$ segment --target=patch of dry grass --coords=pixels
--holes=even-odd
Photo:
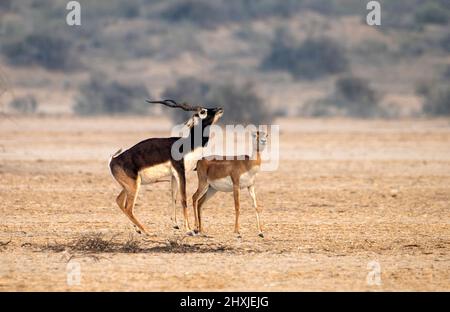
[[[66,251],[70,253],[92,254],[99,253],[189,253],[226,252],[233,251],[233,249],[224,245],[194,244],[183,243],[184,237],[180,239],[175,238],[164,241],[152,242],[143,240],[141,242],[132,235],[124,242],[117,241],[115,236],[108,238],[103,233],[87,233],[68,243],[60,243],[56,242],[52,244],[47,243],[45,246],[39,246],[39,249],[43,251],[62,252]]]
[[[41,246],[40,249],[46,251],[61,252],[66,251],[70,252],[89,253],[101,253],[124,252],[132,253],[140,250],[139,245],[132,236],[124,243],[116,242],[114,236],[107,238],[101,233],[87,233],[89,234],[84,234],[68,243],[60,243],[56,242],[52,244],[47,243],[45,246]]]

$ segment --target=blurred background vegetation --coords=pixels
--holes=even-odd
[[[366,25],[366,1],[356,0],[211,0],[80,0],[82,26],[67,26],[66,21],[66,0],[0,0],[0,78],[2,92],[0,99],[3,112],[22,114],[62,114],[93,115],[142,114],[157,115],[168,112],[160,107],[149,107],[144,100],[149,97],[156,99],[167,98],[211,106],[221,106],[226,109],[225,122],[269,122],[278,116],[337,116],[371,118],[389,118],[450,115],[450,0],[412,0],[380,1],[382,10],[382,25],[374,27]],[[171,116],[176,123],[185,117],[176,113]]]

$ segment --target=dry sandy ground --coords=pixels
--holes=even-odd
[[[448,120],[374,121],[281,119],[281,159],[278,171],[261,173],[257,182],[257,193],[264,210],[262,215],[266,236],[263,240],[257,236],[254,213],[249,197],[244,195],[242,201],[242,240],[233,235],[234,208],[231,194],[221,193],[205,206],[204,221],[208,237],[184,237],[183,231],[171,229],[169,184],[163,183],[142,188],[136,209],[137,216],[156,234],[150,238],[138,235],[114,202],[119,187],[109,174],[107,160],[114,151],[148,137],[168,135],[169,122],[149,119],[3,118],[0,122],[0,290],[151,290],[258,290],[262,291],[329,290],[450,290],[450,124]],[[116,248],[99,252],[74,250],[70,248],[79,238],[100,234]],[[378,261],[381,271],[381,285],[368,285],[367,280],[371,261]],[[81,274],[80,283],[67,283],[67,277],[79,263]],[[189,174],[188,196],[192,195],[196,180],[195,174]]]

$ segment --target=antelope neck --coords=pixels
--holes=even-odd
[[[208,127],[212,124],[206,124],[202,122],[201,125],[197,125],[193,126],[190,130],[189,135],[186,139],[190,144],[191,149],[193,150],[197,148],[198,147],[204,147],[208,144],[209,140],[209,133],[210,131]]]

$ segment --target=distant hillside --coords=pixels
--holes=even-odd
[[[367,117],[393,117],[450,114],[450,0],[421,1],[417,0],[380,1],[382,8],[382,25],[374,27],[366,25],[366,1],[356,0],[260,0],[256,1],[158,0],[112,0],[80,1],[82,9],[82,25],[70,27],[65,22],[67,0],[1,0],[0,5],[0,86],[3,91],[0,97],[3,112],[77,113],[76,107],[91,105],[90,96],[104,91],[115,96],[114,106],[97,103],[95,109],[87,107],[83,112],[110,113],[111,106],[118,109],[112,112],[127,113],[127,103],[133,102],[129,112],[157,114],[158,110],[138,107],[146,94],[158,98],[177,85],[177,81],[191,77],[208,85],[209,90],[226,90],[226,86],[253,85],[252,92],[269,106],[275,115],[306,115],[310,116],[339,115]],[[214,102],[214,92],[207,95],[200,92],[197,96],[186,94],[186,98],[200,101],[206,96],[209,102]],[[105,77],[108,83],[101,86],[93,85],[94,77]],[[111,98],[105,95],[96,100],[106,102]],[[233,92],[241,92],[237,86]],[[188,89],[178,95],[189,93]]]

